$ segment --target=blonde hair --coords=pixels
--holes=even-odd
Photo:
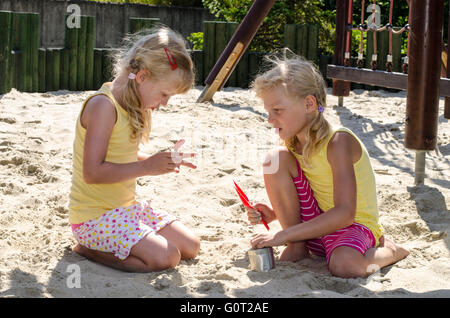
[[[298,99],[311,95],[315,97],[318,105],[326,108],[326,84],[320,72],[314,64],[301,57],[295,55],[286,48],[281,58],[275,55],[269,56],[265,59],[272,65],[272,68],[262,74],[258,75],[252,84],[257,96],[261,97],[262,92],[280,85],[284,85],[287,96]],[[329,134],[330,130],[330,125],[321,112],[318,112],[314,119],[309,124],[309,128],[306,134],[306,142],[302,149],[303,163],[309,166],[311,157],[314,155]],[[283,143],[289,148],[293,148],[298,140],[296,136]],[[286,52],[291,53],[292,57],[287,58]]]
[[[113,57],[114,63],[113,72],[114,78],[131,73],[137,74],[140,70],[144,70],[148,71],[149,77],[154,80],[162,77],[172,71],[166,51],[167,48],[178,66],[176,70],[180,75],[177,82],[176,94],[181,94],[187,92],[194,84],[195,75],[193,69],[193,63],[189,53],[186,48],[186,43],[182,36],[169,28],[165,26],[159,26],[151,29],[144,30],[130,35],[124,39],[125,44],[121,49],[117,50]],[[131,138],[133,139],[138,138],[139,141],[144,143],[148,142],[151,129],[151,111],[143,109],[138,95],[137,84],[135,80],[128,79],[126,84],[120,97],[122,103],[129,115],[129,121],[133,131]]]

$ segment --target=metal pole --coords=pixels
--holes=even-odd
[[[421,150],[417,150],[415,156],[415,185],[424,184],[425,172],[425,163],[426,151]]]

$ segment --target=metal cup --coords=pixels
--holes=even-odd
[[[251,270],[262,272],[267,272],[271,269],[275,268],[275,264],[273,251],[272,247],[267,247],[259,249],[252,249],[248,251],[249,258]]]

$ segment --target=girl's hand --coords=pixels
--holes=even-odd
[[[178,153],[174,154],[174,152],[160,152],[144,160],[143,161],[147,171],[147,175],[159,175],[174,172],[179,173],[179,167],[182,165],[194,169],[198,168],[193,164],[182,159],[187,158],[191,158],[196,155],[193,153]]]
[[[278,246],[283,245],[287,243],[287,239],[286,239],[283,231],[281,231],[274,234],[275,233],[267,233],[259,234],[253,238],[250,242],[252,246],[252,248],[256,249],[265,247]]]
[[[269,223],[276,219],[276,216],[273,210],[266,205],[261,203],[257,203],[253,205],[254,209],[247,207],[246,207],[248,219],[251,225],[252,224],[253,225],[260,224],[262,218],[267,222],[265,223]]]

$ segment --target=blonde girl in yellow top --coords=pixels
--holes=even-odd
[[[253,88],[264,103],[264,107],[268,113],[268,121],[273,127],[278,129],[279,136],[284,142],[285,146],[275,151],[265,164],[264,178],[266,189],[272,208],[264,204],[256,204],[255,209],[247,208],[249,220],[253,225],[261,222],[261,217],[268,223],[276,219],[280,222],[283,230],[276,233],[259,234],[250,241],[254,248],[287,244],[279,259],[285,261],[296,261],[306,257],[311,253],[326,256],[328,267],[332,274],[341,277],[364,277],[376,270],[406,257],[409,252],[386,238],[378,221],[378,212],[374,174],[366,148],[353,132],[343,127],[332,127],[325,118],[323,113],[326,107],[326,86],[320,72],[309,62],[298,57],[273,60],[274,67],[256,78],[253,84]],[[277,170],[272,168],[275,161],[279,165]]]
[[[154,211],[149,202],[135,202],[136,177],[153,176],[179,171],[180,165],[196,169],[192,163],[182,160],[195,155],[172,152],[162,152],[149,156],[138,151],[139,144],[147,142],[149,137],[152,111],[166,105],[171,96],[188,91],[194,83],[193,65],[182,37],[167,27],[162,27],[135,39],[117,54],[114,69],[115,77],[112,82],[104,83],[100,90],[88,98],[84,103],[76,123],[73,159],[73,173],[69,209],[69,218],[74,235],[79,244],[73,250],[93,261],[124,271],[141,272],[155,271],[177,266],[181,258],[195,258],[199,250],[199,239],[175,217],[163,211]]]

